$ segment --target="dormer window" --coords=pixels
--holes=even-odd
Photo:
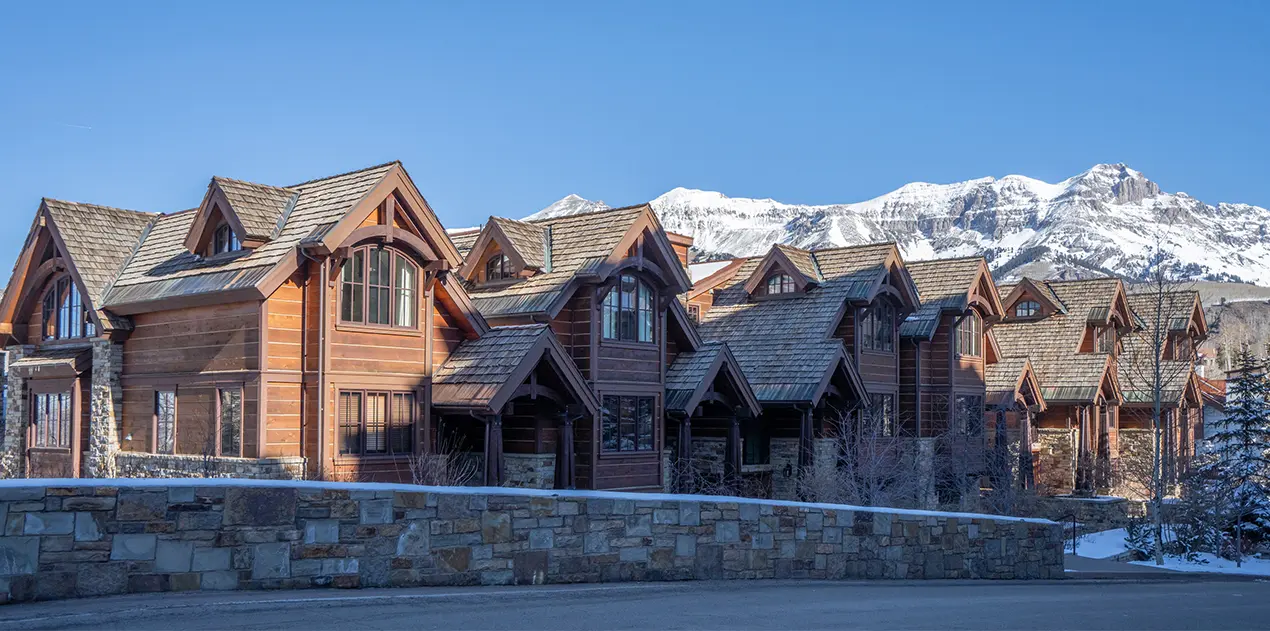
[[[1037,315],[1040,311],[1040,306],[1038,302],[1030,300],[1026,300],[1017,304],[1014,310],[1016,317],[1031,317]]]
[[[779,273],[773,275],[767,279],[766,286],[766,294],[771,295],[788,294],[796,291],[796,287],[793,278],[787,274]]]
[[[860,326],[861,348],[867,350],[891,352],[894,350],[894,343],[896,315],[894,307],[888,303],[883,302],[868,309],[862,318]]]
[[[222,223],[214,232],[211,242],[211,255],[215,255],[237,251],[241,249],[241,244],[238,237],[228,223]]]
[[[604,298],[602,306],[602,328],[603,338],[607,340],[638,342],[653,342],[654,314],[653,305],[654,293],[648,285],[632,274],[621,274],[616,284]]]
[[[1100,353],[1109,353],[1114,354],[1116,351],[1116,331],[1114,326],[1107,326],[1098,329],[1096,333],[1096,350]]]
[[[485,269],[485,281],[496,281],[510,279],[514,278],[511,262],[508,257],[501,253],[493,255],[487,262]]]
[[[49,292],[45,294],[42,313],[43,339],[48,340],[90,337],[96,334],[95,326],[76,285],[70,276],[63,276],[50,284]]]
[[[956,353],[961,356],[978,357],[982,356],[983,335],[982,322],[977,313],[972,311],[962,318],[957,324],[955,334]]]

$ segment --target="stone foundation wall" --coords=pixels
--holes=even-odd
[[[504,453],[504,462],[505,486],[522,488],[551,489],[555,487],[555,470],[556,458],[554,454],[522,454]]]
[[[795,500],[798,496],[798,446],[799,442],[797,438],[771,438],[770,443],[770,460],[772,467],[772,492],[773,498],[781,500]]]
[[[0,478],[20,478],[26,476],[25,467],[26,434],[29,421],[28,405],[29,401],[29,392],[27,388],[27,380],[10,370],[7,376],[7,390],[3,444],[0,448]],[[11,346],[6,348],[10,364],[35,351],[33,346]]]
[[[1037,445],[1040,451],[1036,454],[1037,464],[1036,482],[1043,492],[1056,493],[1070,493],[1075,487],[1076,449],[1073,430],[1039,428],[1037,432]]]
[[[1119,429],[1120,458],[1118,465],[1118,474],[1115,481],[1115,494],[1137,500],[1148,500],[1151,495],[1151,475],[1154,457],[1154,431],[1147,429]]]
[[[299,480],[304,478],[306,461],[304,457],[248,458],[220,457],[206,457],[199,455],[175,455],[120,451],[115,454],[116,469],[121,477],[130,478],[243,478],[269,480]]]
[[[1062,496],[1042,498],[1036,516],[1070,524],[1073,514],[1080,525],[1081,532],[1095,532],[1124,527],[1128,522],[1129,516],[1141,516],[1142,510],[1141,504],[1117,497],[1101,497],[1093,498]]]
[[[117,480],[53,480],[50,487],[23,479],[0,483],[0,513],[5,529],[0,541],[0,600],[56,599],[138,592],[329,587],[569,583],[611,581],[768,578],[896,578],[1054,579],[1063,577],[1061,526],[1052,522],[963,514],[924,513],[727,498],[494,488],[420,487],[407,485],[195,480],[143,481]]]

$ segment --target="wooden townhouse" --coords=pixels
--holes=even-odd
[[[464,261],[402,166],[392,163],[281,188],[214,177],[200,206],[184,212],[156,214],[50,200],[42,201],[0,306],[0,333],[7,335],[10,358],[3,460],[6,475],[325,477],[409,481],[413,461],[436,443],[435,416],[461,410],[496,433],[499,414],[514,405],[518,414],[541,412],[529,402],[544,399],[585,411],[598,408],[571,360],[544,326],[495,335],[474,308],[456,274]],[[555,427],[562,415],[544,410],[534,424]],[[497,388],[478,385],[501,370]],[[442,370],[449,380],[434,389],[433,377]]]
[[[992,329],[1004,359],[1028,360],[1040,385],[1045,407],[1031,419],[1037,484],[1048,492],[1087,494],[1111,492],[1118,457],[1120,406],[1124,403],[1117,369],[1123,338],[1133,327],[1133,317],[1122,281],[1112,278],[1066,281],[1046,281],[1025,278],[1017,284],[999,286],[1005,316]]]
[[[812,466],[832,466],[848,454],[843,452],[844,438],[864,434],[884,439],[897,439],[901,429],[899,329],[904,317],[918,307],[920,297],[893,242],[855,247],[807,250],[777,244],[761,257],[752,257],[728,266],[698,284],[696,296],[709,292],[708,308],[700,297],[702,338],[727,342],[763,408],[762,415],[744,427],[746,466],[768,476],[774,497],[793,498],[798,492],[798,476]]]
[[[1129,293],[1129,305],[1135,316],[1135,327],[1123,340],[1124,351],[1118,365],[1119,378],[1125,401],[1120,410],[1119,441],[1122,475],[1116,493],[1136,499],[1150,498],[1149,479],[1153,467],[1155,414],[1158,400],[1161,432],[1161,472],[1168,490],[1175,487],[1195,454],[1195,441],[1203,437],[1204,406],[1203,383],[1195,369],[1198,345],[1207,338],[1208,328],[1199,294],[1192,290],[1158,290],[1144,286],[1140,292]]]
[[[518,405],[504,413],[505,461],[526,463],[519,468],[549,470],[548,462],[571,458],[571,478],[563,485],[597,489],[658,490],[674,488],[666,462],[682,434],[715,432],[730,449],[720,450],[738,454],[740,419],[758,416],[760,408],[728,347],[722,343],[707,344],[699,335],[678,296],[692,288],[686,269],[689,238],[665,233],[648,204],[539,221],[492,218],[479,229],[450,235],[466,258],[457,273],[469,290],[473,305],[498,334],[508,327],[546,327],[575,366],[597,406],[595,412],[571,412],[570,450],[560,450],[561,433],[544,432],[521,419]],[[473,425],[462,417],[448,413],[441,422],[461,435]],[[472,443],[482,438],[469,432],[465,437]]]

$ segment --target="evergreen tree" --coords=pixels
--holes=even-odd
[[[1226,414],[1225,418],[1215,422],[1215,431],[1210,437],[1214,457],[1207,467],[1210,479],[1218,482],[1226,499],[1228,518],[1235,540],[1235,558],[1241,561],[1243,542],[1248,539],[1260,539],[1270,533],[1270,494],[1266,491],[1270,470],[1270,379],[1249,348],[1244,348],[1237,353],[1237,375],[1228,381]]]

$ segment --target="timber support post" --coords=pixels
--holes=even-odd
[[[484,485],[489,486],[501,486],[503,482],[503,445],[502,416],[500,412],[486,417],[484,461]]]

